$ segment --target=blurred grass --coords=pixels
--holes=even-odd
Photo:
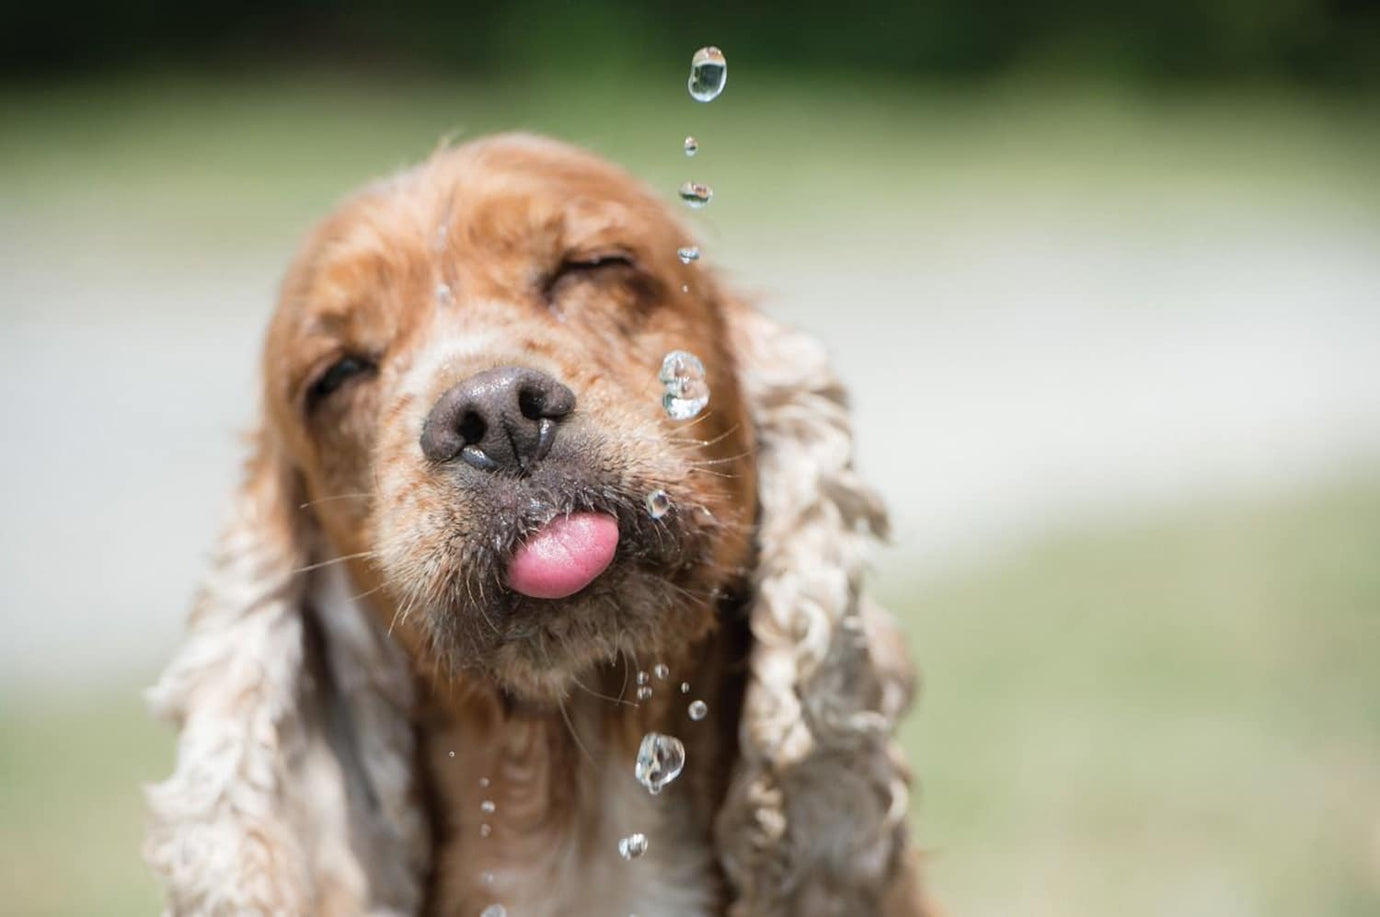
[[[1271,914],[1372,915],[1380,908],[1380,619],[1380,475],[1378,470],[1293,499],[1196,507],[1147,524],[1057,535],[997,561],[906,590],[889,583],[890,602],[906,623],[928,687],[903,736],[923,787],[915,812],[938,896],[954,914]],[[111,692],[34,709],[9,705],[0,717],[0,866],[8,913],[134,915],[153,911],[157,897],[136,856],[142,821],[137,784],[168,771],[172,740],[144,718],[132,692]]]

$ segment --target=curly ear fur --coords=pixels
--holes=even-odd
[[[150,706],[180,729],[176,770],[167,781],[147,789],[150,818],[144,858],[164,882],[171,913],[413,913],[421,902],[420,876],[426,867],[425,829],[411,794],[410,680],[399,653],[354,602],[339,566],[309,577],[314,540],[293,474],[262,435],[192,615],[186,641],[149,695]]]
[[[730,319],[740,375],[757,434],[760,505],[759,550],[749,621],[754,641],[740,729],[740,758],[715,830],[721,860],[736,893],[733,915],[921,913],[905,827],[909,777],[891,735],[913,692],[913,671],[902,640],[888,615],[860,594],[868,542],[885,534],[887,516],[878,496],[863,484],[852,467],[852,438],[844,391],[830,369],[822,345],[745,308],[735,307]]]

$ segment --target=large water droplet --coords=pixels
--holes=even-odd
[[[646,499],[646,506],[651,519],[660,519],[668,513],[672,506],[672,500],[665,490],[658,489],[649,493]]]
[[[644,833],[634,833],[626,837],[620,839],[618,843],[618,849],[621,856],[626,860],[632,860],[640,857],[647,851],[648,841]]]
[[[486,799],[481,802],[480,808],[483,813],[488,814],[492,814],[496,812],[496,804],[491,800]]]
[[[680,774],[685,762],[685,751],[683,743],[677,738],[650,731],[644,737],[639,748],[635,766],[635,778],[653,794],[657,794]]]
[[[690,95],[698,102],[709,102],[715,99],[722,91],[726,83],[726,59],[718,47],[708,46],[700,49],[693,55],[691,71],[687,84]]]
[[[676,420],[685,420],[697,416],[709,402],[710,395],[704,365],[694,354],[678,350],[667,353],[658,376],[665,387],[663,406],[668,416]]]
[[[658,663],[654,666],[653,673],[657,679],[662,680],[666,679],[669,674],[669,666],[664,663]]]
[[[704,719],[708,712],[708,706],[703,700],[695,700],[689,705],[688,712],[690,719],[694,721],[700,721]]]
[[[700,252],[697,246],[684,246],[677,249],[677,255],[682,264],[689,264],[699,259]]]
[[[505,907],[501,904],[495,903],[488,906],[482,911],[480,917],[507,917],[507,912]]]
[[[701,209],[711,202],[714,193],[712,187],[686,180],[680,187],[679,194],[681,200],[693,209]]]
[[[693,157],[698,152],[699,146],[697,139],[692,136],[687,136],[684,141],[684,152],[687,157]]]

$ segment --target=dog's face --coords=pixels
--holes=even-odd
[[[717,597],[745,568],[755,500],[752,443],[718,296],[702,267],[682,264],[676,253],[689,239],[662,205],[615,168],[566,146],[527,138],[500,138],[437,153],[429,162],[350,201],[313,234],[288,275],[264,356],[268,421],[302,480],[307,508],[325,539],[321,559],[349,556],[354,582],[426,671],[475,674],[523,697],[557,697],[585,669],[625,654],[643,664],[677,659],[712,626]],[[694,419],[674,420],[662,407],[661,361],[675,349],[695,353],[707,367],[709,406]],[[656,490],[669,497],[669,511],[648,509]]]

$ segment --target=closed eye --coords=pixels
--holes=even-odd
[[[311,411],[354,378],[373,373],[377,368],[377,364],[370,358],[357,355],[349,355],[342,357],[322,371],[308,387],[306,394],[306,409]]]
[[[558,286],[567,281],[577,281],[581,279],[596,279],[605,274],[611,274],[618,271],[633,271],[639,268],[634,258],[629,254],[619,251],[609,251],[587,255],[567,257],[554,272],[548,276],[543,286],[543,291],[548,299],[552,298]]]

